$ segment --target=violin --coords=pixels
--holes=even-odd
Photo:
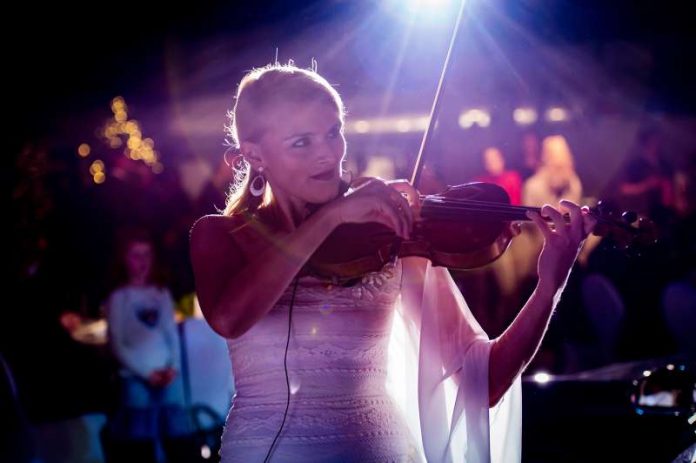
[[[540,212],[540,208],[510,205],[509,197],[504,189],[494,184],[475,182],[450,187],[440,194],[420,196],[420,217],[415,223],[410,239],[406,240],[400,237],[390,228],[380,223],[344,224],[336,228],[315,252],[306,265],[306,271],[311,274],[336,281],[348,281],[379,270],[386,264],[400,257],[418,256],[428,258],[434,266],[444,266],[454,270],[469,270],[489,264],[499,258],[509,246],[513,237],[519,233],[519,221],[529,221],[527,211]],[[593,234],[610,238],[614,243],[624,248],[650,244],[656,242],[656,233],[653,223],[628,211],[618,216],[612,211],[607,211],[600,205],[587,211],[598,221]]]
[[[312,256],[305,266],[304,272],[320,277],[345,282],[379,270],[387,263],[399,257],[418,256],[428,258],[434,266],[444,266],[456,270],[468,270],[491,263],[503,254],[519,230],[515,222],[531,220],[526,215],[527,211],[540,212],[540,208],[510,205],[508,194],[498,185],[478,182],[452,186],[437,195],[418,195],[420,218],[415,223],[410,239],[404,240],[388,227],[380,223],[344,224],[335,229]],[[588,212],[598,220],[593,234],[610,237],[624,249],[639,243],[652,243],[656,241],[654,226],[645,219],[640,219],[633,213],[627,212],[619,216],[599,205]],[[425,157],[431,142],[445,87],[448,72],[464,12],[464,2],[462,2],[453,30],[448,50],[429,116],[429,123],[424,133],[410,182],[413,187],[417,189]]]

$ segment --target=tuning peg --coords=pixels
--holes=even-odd
[[[609,202],[601,200],[596,203],[595,210],[598,212],[599,216],[604,217],[610,219],[616,218],[618,216],[618,212],[616,208],[614,203],[610,201]]]

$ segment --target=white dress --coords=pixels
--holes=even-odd
[[[425,315],[419,321],[397,309],[401,284],[402,266],[400,261],[350,287],[333,286],[312,277],[299,278],[292,309],[292,325],[287,359],[291,396],[287,419],[269,461],[276,462],[403,462],[489,461],[487,369],[489,343],[471,315],[461,316],[446,308],[434,318]],[[289,308],[294,295],[292,284],[268,314],[241,337],[228,341],[236,382],[237,393],[222,438],[221,456],[224,463],[263,461],[281,425],[286,403],[286,383],[283,361],[288,331]],[[402,384],[407,381],[411,391],[396,398],[387,388],[390,341],[396,315],[407,321],[412,356],[405,360],[409,346],[396,346],[400,361],[417,374],[396,380]],[[426,287],[453,283],[445,269],[427,267]],[[453,302],[446,298],[437,298],[426,289],[422,306],[423,314],[433,304],[444,306]],[[465,375],[454,389],[453,402],[447,403],[443,379]],[[447,319],[446,341],[442,339],[442,329],[434,329],[442,314],[455,313],[456,324]],[[500,461],[519,461],[519,443],[511,456]],[[505,445],[519,441],[519,429]],[[442,342],[456,343],[461,349],[451,349]],[[461,366],[453,369],[451,362],[459,362]],[[518,424],[514,415],[512,425]]]

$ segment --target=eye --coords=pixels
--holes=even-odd
[[[291,146],[294,148],[300,148],[308,146],[310,144],[310,140],[309,137],[301,137],[299,138],[293,142]]]

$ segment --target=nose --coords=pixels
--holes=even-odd
[[[338,155],[336,152],[336,147],[332,144],[330,140],[323,140],[322,142],[315,145],[316,148],[315,153],[315,162],[320,165],[327,166],[334,164]]]

